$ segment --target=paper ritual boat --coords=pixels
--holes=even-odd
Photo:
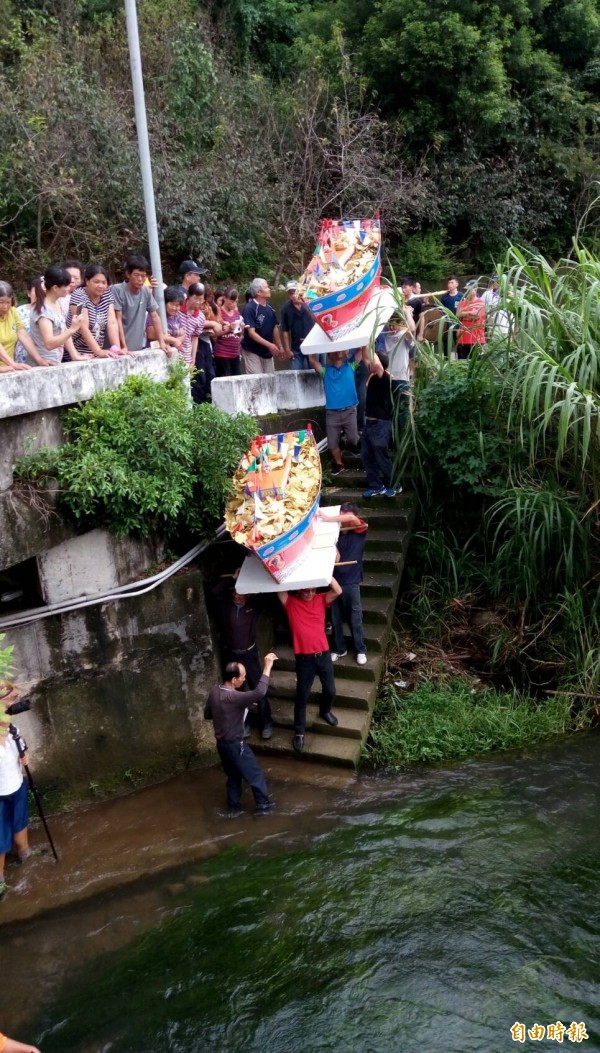
[[[334,337],[337,330],[348,326],[360,317],[365,306],[379,285],[381,270],[381,238],[380,219],[376,218],[366,220],[322,220],[319,239],[312,258],[298,284],[298,295],[303,299],[316,321],[326,333]]]
[[[314,533],[313,521],[318,511],[322,479],[320,457],[312,432],[309,427],[305,430],[256,437],[233,475],[234,494],[228,500],[225,511],[225,525],[234,540],[256,555],[277,582],[283,583],[300,564],[310,549]]]

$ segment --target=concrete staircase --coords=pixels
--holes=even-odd
[[[366,485],[365,473],[357,467],[350,469],[340,477],[340,485],[323,487],[321,506],[337,505],[345,501],[356,501],[369,525],[365,554],[362,599],[368,660],[366,665],[358,666],[347,639],[348,655],[335,663],[337,699],[334,708],[339,724],[333,729],[319,718],[318,703],[320,684],[316,678],[308,707],[304,752],[298,755],[292,750],[294,700],[296,684],[295,662],[285,615],[277,631],[276,648],[279,659],[272,673],[270,695],[275,726],[272,739],[264,742],[254,732],[251,741],[253,749],[260,754],[289,754],[304,759],[357,768],[368,733],[387,646],[393,614],[414,519],[414,501],[410,494],[402,494],[395,498],[361,499]]]

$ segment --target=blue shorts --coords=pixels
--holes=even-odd
[[[25,780],[24,779],[19,789],[9,796],[0,796],[0,854],[6,854],[13,850],[14,836],[28,826],[28,792]]]

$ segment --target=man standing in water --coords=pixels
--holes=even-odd
[[[295,655],[297,683],[294,713],[294,730],[293,747],[298,753],[304,749],[306,709],[315,675],[319,677],[322,687],[319,708],[321,719],[331,726],[336,726],[339,722],[331,710],[336,694],[332,658],[325,633],[325,610],[342,594],[342,587],[333,578],[326,593],[320,593],[314,588],[301,589],[294,592],[280,592],[278,596],[287,613],[292,635],[293,648]]]
[[[240,662],[229,662],[225,669],[225,682],[212,688],[204,708],[204,717],[213,722],[218,751],[227,779],[227,798],[230,815],[240,814],[241,809],[242,780],[247,782],[253,793],[257,814],[263,814],[271,810],[272,805],[269,798],[265,776],[250,747],[244,740],[244,720],[247,707],[263,698],[267,693],[269,678],[272,666],[277,657],[273,652],[265,656],[262,675],[256,688],[249,692],[242,690],[246,676],[245,665]]]
[[[220,582],[212,592],[219,606],[219,613],[226,650],[225,657],[226,663],[243,663],[246,673],[246,685],[251,691],[258,686],[261,676],[261,668],[257,646],[257,626],[259,612],[252,597],[237,592],[236,585],[239,574],[239,568],[233,575],[234,580],[233,589],[229,581]],[[270,702],[266,694],[258,702],[258,720],[262,738],[266,740],[272,738],[272,718]]]

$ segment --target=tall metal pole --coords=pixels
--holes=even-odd
[[[164,303],[163,282],[151,163],[140,48],[136,4],[136,0],[124,0],[133,91],[138,143],[150,257],[152,273],[158,284],[154,292],[158,303],[163,329],[166,333],[166,315]]]

